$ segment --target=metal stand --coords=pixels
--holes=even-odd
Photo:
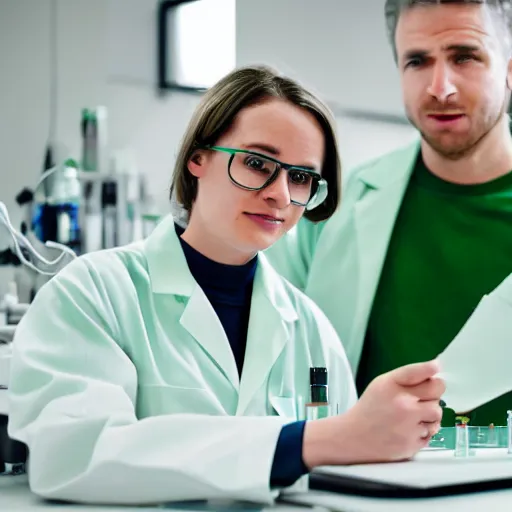
[[[27,457],[27,449],[24,444],[9,438],[7,434],[7,416],[3,415],[0,415],[0,475],[16,475],[25,473]]]

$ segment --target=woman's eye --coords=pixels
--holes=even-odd
[[[290,179],[294,184],[301,185],[307,185],[309,184],[311,180],[311,176],[307,173],[298,171],[293,171],[289,173]]]
[[[264,170],[266,162],[263,160],[259,158],[255,157],[247,157],[245,163],[249,168],[256,170]]]

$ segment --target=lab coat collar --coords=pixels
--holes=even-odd
[[[168,215],[158,224],[151,234],[145,241],[145,251],[151,283],[153,293],[181,295],[191,297],[197,285],[190,271],[174,226],[175,221],[172,215]],[[285,289],[282,279],[270,264],[261,252],[258,256],[258,266],[255,277],[255,282],[261,281],[261,290],[276,310],[278,310],[284,321],[296,321],[297,313]]]
[[[268,261],[266,257],[263,253],[259,253],[258,258],[258,267],[255,278],[256,281],[261,281],[262,290],[270,303],[279,313],[282,318],[285,322],[294,322],[299,318],[296,310],[290,299],[290,295],[285,289],[285,284],[284,280],[276,271]]]
[[[150,235],[144,242],[145,253],[148,264],[148,269],[153,293],[162,294],[172,294],[190,297],[197,285],[190,271],[174,226],[174,219],[172,215],[168,215],[158,224]]]
[[[373,165],[369,165],[362,170],[359,175],[359,179],[365,183],[368,187],[376,189],[382,189],[404,179],[408,179],[413,169],[420,150],[420,141],[416,140],[411,144],[383,158],[376,159]]]

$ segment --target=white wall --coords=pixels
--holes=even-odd
[[[340,107],[403,116],[403,110],[399,85],[399,77],[386,36],[384,13],[385,0],[239,0],[237,4],[237,64],[244,64],[262,60],[298,77]]]
[[[106,104],[109,115],[109,137],[113,150],[127,147],[132,150],[141,169],[148,178],[151,193],[156,196],[160,209],[167,209],[167,191],[176,148],[192,111],[200,98],[195,95],[174,92],[163,99],[156,95],[154,84],[149,80],[141,82],[120,77],[121,66],[113,67],[112,62],[111,39],[112,25],[111,8],[113,0],[56,0],[57,9],[58,89],[56,136],[58,141],[66,146],[73,157],[80,157],[81,147],[79,125],[81,108]],[[0,199],[6,203],[13,220],[18,218],[13,196],[24,186],[33,184],[41,172],[50,116],[49,112],[51,0],[0,0],[0,66],[1,71],[0,118]],[[154,49],[154,32],[156,0],[125,0],[127,5],[137,9],[138,26],[132,27],[141,42],[148,38],[146,59],[153,61],[157,58]]]
[[[44,0],[40,2],[33,2],[29,0],[1,0],[0,5],[0,116],[0,200],[6,202],[8,208],[14,204],[13,196],[26,184],[27,180],[33,181],[42,163],[44,143],[48,128],[49,94],[49,73],[47,67],[49,59],[49,47],[48,2]]]
[[[417,132],[410,125],[380,121],[372,121],[345,116],[337,116],[337,122],[340,149],[345,177],[355,166],[406,145],[417,138]]]

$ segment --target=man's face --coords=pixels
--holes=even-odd
[[[504,35],[489,9],[482,5],[445,4],[432,6],[417,6],[403,11],[400,16],[396,32],[396,45],[406,111],[411,123],[419,130],[427,144],[440,154],[451,159],[457,159],[472,150],[484,136],[492,130],[505,113],[510,94],[506,81],[512,82],[509,61],[505,53]]]

